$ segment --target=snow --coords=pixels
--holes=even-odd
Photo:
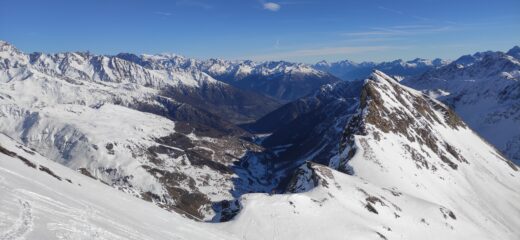
[[[245,239],[343,239],[347,237],[351,239],[381,239],[379,233],[389,239],[516,239],[519,233],[517,228],[509,228],[491,229],[498,225],[494,219],[483,219],[477,224],[472,224],[473,218],[476,213],[459,211],[459,206],[455,206],[433,202],[405,193],[395,190],[382,188],[356,176],[351,176],[331,170],[332,177],[321,176],[328,182],[328,188],[320,184],[310,191],[301,193],[276,195],[269,196],[264,194],[248,194],[242,198],[243,209],[234,221],[222,224],[221,228],[232,232]],[[378,214],[371,212],[366,208],[368,196],[377,197],[381,202],[377,200],[372,205]],[[515,221],[509,226],[518,226],[518,219],[512,216],[508,219]],[[455,220],[447,215],[449,211],[454,211]]]
[[[518,162],[520,158],[520,138],[519,105],[516,90],[519,86],[519,80],[520,62],[512,56],[499,52],[486,52],[464,56],[453,63],[419,77],[406,79],[403,83],[426,93],[452,106],[468,125],[513,160]],[[464,62],[464,66],[459,62]]]
[[[85,53],[61,53],[57,54],[33,54],[34,61],[6,66],[0,64],[0,133],[4,133],[30,147],[37,149],[45,156],[74,170],[84,168],[92,175],[119,189],[141,198],[146,193],[151,193],[161,197],[156,204],[174,205],[175,201],[165,188],[165,184],[159,181],[160,174],[154,175],[144,167],[156,167],[150,160],[148,148],[159,145],[156,140],[175,133],[176,123],[164,117],[135,110],[135,104],[146,104],[162,109],[155,99],[165,87],[198,87],[203,84],[224,84],[199,71],[178,69],[148,69],[117,57],[109,56],[96,56]],[[199,190],[211,200],[218,201],[231,198],[231,174],[223,174],[207,167],[190,165],[184,150],[176,149],[183,155],[175,157],[158,154],[157,159],[165,163],[159,170],[187,175],[186,181],[195,181],[194,185],[183,183],[178,187],[190,191]],[[226,140],[193,136],[194,150],[209,149],[200,147],[211,145],[212,148],[224,145]],[[28,58],[28,54],[23,54],[10,45],[1,48],[7,55],[8,62],[14,60],[13,54]],[[240,157],[243,153],[235,148],[231,155]],[[214,213],[210,211],[206,217],[210,218]],[[226,159],[220,155],[218,161]],[[162,56],[168,58],[173,56]]]
[[[418,58],[413,60],[405,61],[400,59],[388,62],[363,62],[359,63],[347,60],[329,63],[325,61],[321,61],[313,65],[314,68],[320,70],[330,73],[344,80],[350,81],[352,80],[363,79],[369,75],[373,69],[377,69],[392,75],[398,75],[404,77],[408,77],[421,74],[433,69],[435,69],[446,65],[450,63],[449,61],[439,59],[431,60]]]
[[[38,154],[30,154],[19,148],[19,145],[0,133],[0,146],[8,149],[36,164],[50,168],[52,172],[63,179],[60,181],[44,172],[28,166],[15,157],[10,157],[0,153],[0,219],[0,239],[10,240],[19,239],[135,239],[236,239],[231,235],[218,229],[214,225],[194,222],[175,213],[166,211],[152,204],[115,190],[103,184],[46,159]]]
[[[154,204],[133,197],[149,191],[161,196],[162,204],[174,201],[165,195],[165,186],[159,183],[157,176],[146,171],[143,166],[151,162],[144,155],[149,146],[159,146],[183,152],[181,148],[158,143],[155,139],[175,133],[176,123],[162,117],[126,108],[137,99],[151,100],[163,85],[192,87],[217,82],[198,67],[205,66],[207,70],[222,73],[235,70],[236,62],[215,59],[201,62],[174,55],[148,55],[142,58],[152,65],[149,69],[117,57],[83,55],[79,53],[40,55],[34,64],[27,65],[24,55],[0,42],[0,53],[18,63],[0,66],[0,146],[8,150],[0,155],[0,239],[319,239],[518,239],[520,235],[520,174],[516,168],[463,123],[453,126],[448,121],[448,110],[445,105],[399,83],[382,72],[376,70],[365,83],[365,103],[355,98],[341,116],[334,116],[329,132],[339,133],[346,121],[361,130],[344,135],[354,139],[322,139],[329,144],[342,147],[330,162],[329,167],[308,162],[298,168],[284,194],[271,195],[258,193],[245,194],[240,197],[241,211],[232,221],[216,224],[196,223],[174,212],[165,211]],[[241,148],[220,150],[210,144],[230,146],[237,143],[224,138],[210,138],[192,133],[185,135],[195,145],[192,149],[204,150],[214,157],[221,153],[247,159],[246,166],[235,167],[232,174],[223,174],[206,166],[198,167],[189,162],[181,164],[185,156],[173,157],[160,152],[156,157],[163,162],[159,170],[171,170],[195,181],[195,189],[214,202],[233,199],[232,192],[250,190],[269,192],[280,173],[275,173],[274,180],[263,177],[266,171],[263,159]],[[242,61],[239,74],[313,73],[324,74],[303,65],[280,62],[257,63]],[[126,183],[113,185],[127,194],[105,185],[101,181],[113,184],[120,177],[129,177]],[[311,161],[325,145],[313,147],[305,157]],[[91,179],[71,169],[87,168],[98,180]],[[409,118],[411,122],[397,126],[405,129],[384,130],[385,124],[391,126]],[[463,87],[484,83],[474,78],[464,78]],[[319,94],[334,93],[335,84],[323,86]],[[273,147],[273,155],[280,154],[292,145]],[[384,124],[366,120],[372,114],[380,114],[378,120],[388,121]],[[335,170],[346,166],[354,170],[352,176]],[[185,180],[178,188],[188,191],[194,191]],[[204,213],[203,220],[211,219],[211,210],[201,209]],[[452,96],[454,92],[442,90],[441,96]],[[372,103],[380,104],[378,112],[373,112]],[[300,163],[295,159],[279,165]],[[70,64],[65,69],[56,63]],[[35,147],[38,153],[22,145]],[[357,124],[352,117],[361,117]],[[335,101],[341,102],[345,100],[339,96]],[[260,142],[267,135],[259,135]],[[91,66],[91,60],[100,64]]]
[[[355,153],[347,162],[354,170],[353,177],[327,167],[309,162],[299,168],[288,187],[294,194],[269,195],[265,194],[248,194],[241,197],[242,210],[233,221],[224,224],[220,227],[246,239],[342,239],[346,237],[354,239],[517,239],[520,235],[520,200],[520,173],[504,158],[470,129],[462,125],[455,128],[446,123],[444,112],[437,107],[429,106],[440,122],[430,120],[416,111],[413,104],[423,98],[422,93],[403,86],[383,73],[377,70],[365,84],[371,84],[378,93],[385,108],[403,118],[407,116],[415,118],[407,130],[415,137],[414,142],[401,134],[381,131],[378,125],[366,124],[366,134],[354,136]],[[435,137],[438,152],[420,143],[416,127],[431,129],[430,135]],[[449,168],[439,155],[447,154],[446,145],[450,146],[469,162],[462,162],[449,155],[445,156],[458,164],[457,169]],[[421,155],[428,167],[418,166],[414,154]],[[372,113],[367,109],[361,109],[360,114],[365,117]],[[346,157],[347,147],[342,155],[335,157],[337,161]],[[446,107],[439,102],[431,99],[432,103]],[[332,160],[331,166],[336,166]]]

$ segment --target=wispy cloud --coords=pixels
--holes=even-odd
[[[425,22],[430,22],[435,21],[435,19],[414,15],[410,15],[410,14],[403,11],[387,7],[383,6],[378,6],[378,9],[395,14],[400,15],[406,16],[413,19],[418,20]]]
[[[208,10],[209,9],[213,8],[213,6],[204,2],[195,0],[178,0],[175,5],[182,6],[196,7]]]
[[[278,4],[283,5],[292,5],[309,4],[315,3],[317,2],[307,1],[281,1],[279,2],[278,3]]]
[[[285,1],[270,2],[263,0],[257,0],[261,5],[264,10],[275,12],[279,11],[282,7],[282,6],[291,5],[311,4],[315,3],[317,2],[307,1],[301,1],[297,0],[291,1],[293,0]]]
[[[155,13],[153,14],[164,16],[171,16],[172,14],[171,12],[167,12],[157,11],[152,13]]]
[[[380,28],[371,28],[367,31],[351,32],[344,33],[343,35],[352,37],[371,36],[393,36],[408,35],[429,34],[457,30],[452,26],[444,26],[422,25],[401,25],[399,26],[395,26]]]
[[[280,4],[279,4],[272,2],[263,2],[263,8],[267,10],[275,12],[280,10],[281,7]]]
[[[351,47],[346,46],[342,47],[329,47],[323,48],[305,49],[293,50],[295,51],[278,52],[260,55],[250,56],[246,57],[246,59],[251,59],[257,61],[273,60],[288,59],[300,58],[305,57],[320,57],[338,55],[342,55],[367,52],[387,50],[390,49],[404,48],[405,47],[383,46],[361,46]]]
[[[394,9],[382,6],[378,6],[378,9],[390,12],[397,14],[401,14],[400,15],[404,14],[404,12],[399,10]]]
[[[402,37],[388,36],[377,36],[375,37],[369,36],[365,37],[355,38],[350,38],[342,41],[340,42],[347,43],[361,43],[378,42],[382,43],[383,42],[400,41],[405,39],[407,39]]]
[[[275,50],[276,49],[279,49],[280,47],[280,41],[281,40],[277,39],[274,45]]]

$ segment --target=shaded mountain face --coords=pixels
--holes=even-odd
[[[304,96],[313,92],[323,85],[339,81],[339,79],[328,73],[314,69],[311,66],[299,63],[292,63],[283,61],[273,62],[231,61],[218,59],[200,60],[190,59],[175,55],[144,55],[140,56],[129,54],[119,54],[118,57],[131,61],[144,67],[155,69],[162,69],[175,68],[196,70],[206,73],[214,78],[243,90],[268,96],[282,102],[288,102]]]
[[[330,63],[323,61],[316,63],[313,67],[322,71],[328,72],[342,79],[347,81],[363,79],[370,75],[373,70],[376,69],[400,78],[404,78],[422,74],[428,71],[448,64],[448,61],[440,59],[429,60],[417,58],[409,61],[404,61],[400,59],[395,61],[378,63],[372,62],[366,62],[358,63],[347,60]]]
[[[337,152],[344,127],[350,118],[354,114],[359,103],[359,97],[364,81],[356,81],[348,82],[344,81],[338,83],[324,86],[313,94],[285,105],[262,118],[247,127],[254,132],[269,133],[267,137],[262,138],[261,145],[273,153],[266,157],[275,171],[279,170],[283,172],[277,174],[286,178],[280,179],[281,186],[287,182],[295,169],[306,161],[312,161],[326,165]]]
[[[426,73],[420,76],[404,80],[404,84],[423,91],[452,107],[472,129],[479,133],[482,137],[494,145],[507,156],[518,163],[520,159],[520,61],[515,55],[517,46],[507,53],[497,52],[487,52],[464,56],[444,67]]]

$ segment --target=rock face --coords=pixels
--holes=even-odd
[[[403,84],[420,90],[452,107],[468,125],[512,160],[518,163],[520,158],[520,61],[516,56],[516,48],[511,49],[508,53],[496,52],[486,52],[463,56],[447,66],[428,72],[420,76],[404,80]]]
[[[459,151],[439,135],[434,128],[438,125],[457,131],[461,128],[467,129],[467,127],[453,111],[439,102],[404,88],[395,81],[381,72],[375,71],[371,77],[365,84],[361,92],[359,113],[352,117],[346,128],[340,150],[348,156],[353,156],[356,150],[353,146],[355,139],[355,135],[366,135],[371,134],[374,139],[379,139],[383,136],[396,135],[404,137],[409,141],[418,144],[423,152],[417,152],[410,146],[406,144],[403,145],[417,162],[417,167],[437,169],[437,166],[430,166],[425,159],[433,157],[424,149],[428,149],[451,168],[457,170],[457,162],[468,163],[466,159],[460,155]],[[339,162],[338,168],[345,169],[346,162]]]

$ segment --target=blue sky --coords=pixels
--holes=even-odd
[[[438,57],[452,59],[464,54],[487,50],[506,50],[515,45],[520,45],[520,0],[495,0],[491,1],[473,0],[364,0],[360,1],[346,0],[212,0],[36,0],[0,0],[0,39],[10,42],[25,52],[40,51],[44,52],[89,51],[100,54],[113,54],[121,52],[146,53],[174,53],[197,58],[212,58],[298,61],[311,63],[324,59],[330,61],[346,59],[361,61],[367,60],[380,61],[397,59],[430,58]]]

